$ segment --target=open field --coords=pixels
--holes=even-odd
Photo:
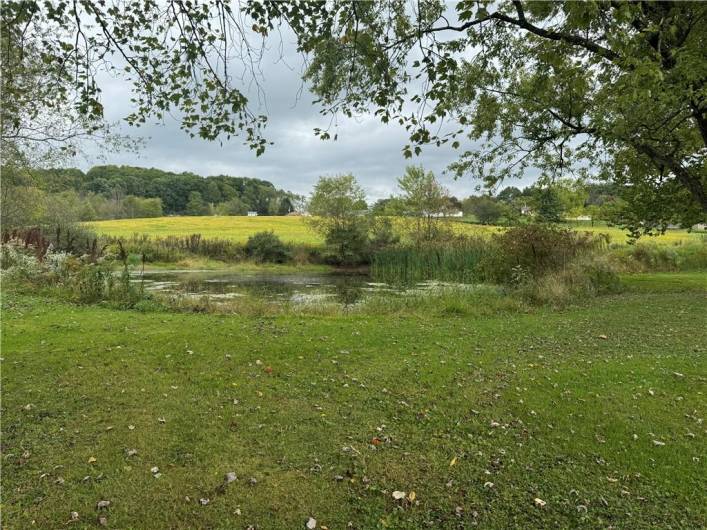
[[[185,216],[138,219],[126,219],[87,223],[101,233],[108,235],[129,237],[136,233],[154,236],[181,236],[198,233],[207,238],[223,238],[245,242],[249,236],[259,231],[272,230],[284,241],[294,243],[321,244],[322,238],[311,230],[304,217],[278,217],[274,216],[264,217],[224,216],[192,217]],[[670,230],[665,235],[643,239],[669,243],[703,239],[704,235],[697,233],[689,233],[684,230]],[[568,225],[576,229],[609,234],[612,242],[626,242],[626,234],[616,227],[598,226],[593,227],[589,223]],[[494,232],[500,228],[460,222],[454,222],[455,228],[465,234],[485,234]]]
[[[303,217],[272,216],[249,217],[245,216],[182,216],[180,217],[168,217],[137,219],[127,219],[93,222],[87,224],[93,227],[100,233],[108,235],[129,237],[136,233],[162,237],[169,236],[183,236],[198,233],[207,238],[222,238],[242,242],[247,241],[248,237],[260,231],[273,230],[284,242],[312,244],[317,245],[323,241],[307,224]]]
[[[393,315],[383,319],[364,314],[313,316],[295,314],[266,317],[135,312],[66,304],[50,299],[5,293],[2,324],[3,390],[3,515],[6,528],[64,528],[73,510],[80,518],[67,528],[95,528],[97,501],[109,499],[108,528],[303,528],[308,516],[331,529],[349,528],[704,528],[707,524],[704,479],[707,473],[707,432],[704,424],[707,363],[707,299],[698,275],[689,276],[686,288],[674,274],[633,277],[634,289],[619,296],[601,297],[562,311],[538,309],[473,317],[431,312]],[[223,476],[233,470],[239,479],[222,488]],[[404,491],[407,500],[394,500],[395,490]]]

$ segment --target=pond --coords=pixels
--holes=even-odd
[[[328,304],[353,305],[373,294],[384,294],[392,296],[399,296],[431,289],[441,284],[433,282],[426,282],[405,288],[393,287],[386,284],[373,282],[369,275],[358,273],[311,273],[307,272],[286,274],[269,272],[257,273],[204,270],[161,270],[159,271],[145,271],[142,277],[137,272],[133,277],[133,282],[144,282],[144,290],[160,294],[202,298],[207,297],[213,301],[224,301],[241,297],[252,297],[271,302],[302,304]]]

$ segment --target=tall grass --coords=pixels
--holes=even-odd
[[[142,234],[134,234],[129,237],[122,237],[106,236],[105,240],[111,245],[122,244],[129,254],[141,256],[148,263],[153,262],[176,263],[192,257],[198,256],[228,262],[242,262],[252,257],[248,250],[247,244],[224,238],[209,238],[197,233],[186,236],[153,237]],[[298,264],[317,263],[322,263],[323,259],[320,248],[305,244],[290,243],[282,245],[283,253],[277,262],[290,262]]]
[[[429,280],[466,283],[486,283],[509,286],[533,301],[557,303],[576,297],[618,290],[618,279],[606,257],[608,238],[540,224],[512,228],[489,238],[458,238],[440,245],[423,247],[400,247],[383,250],[373,257],[372,275],[376,280],[394,284],[411,284]]]
[[[609,252],[609,257],[616,268],[623,272],[666,272],[689,271],[707,271],[707,241],[681,242],[671,245],[658,244],[654,241],[637,242],[631,246],[619,246],[612,248]]]
[[[472,283],[480,280],[479,271],[479,265],[488,243],[478,238],[464,239],[459,239],[452,243],[420,247],[395,247],[384,249],[374,255],[371,267],[371,274],[375,280],[393,284],[399,284],[408,285],[424,281],[431,280],[466,283]]]

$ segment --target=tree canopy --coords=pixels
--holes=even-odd
[[[588,174],[619,183],[629,206],[624,215],[625,223],[648,230],[679,220],[688,225],[704,217],[707,207],[707,4],[696,2],[538,2],[469,0],[458,2],[451,15],[440,2],[421,2],[410,8],[405,2],[317,4],[317,8],[295,4],[266,3],[264,11],[251,7],[271,29],[285,17],[298,35],[300,48],[314,57],[305,75],[327,112],[340,111],[348,114],[372,110],[385,122],[395,120],[409,128],[411,142],[405,153],[419,152],[422,144],[450,142],[460,149],[460,159],[451,166],[459,174],[481,176],[490,187],[535,166],[552,178],[569,174]],[[437,125],[444,120],[454,125],[449,132]]]
[[[360,260],[368,241],[368,232],[370,220],[367,214],[367,205],[365,201],[365,193],[352,174],[327,177],[320,177],[312,192],[307,209],[314,216],[309,220],[314,229],[321,233],[324,237],[327,245],[332,251],[337,261],[341,263],[355,263]]]
[[[9,109],[18,116],[31,104],[40,111],[61,102],[92,122],[103,118],[98,72],[105,71],[130,80],[135,111],[125,118],[134,126],[175,112],[186,132],[213,140],[243,133],[245,142],[260,154],[268,144],[262,130],[267,118],[251,111],[239,81],[257,70],[259,44],[286,25],[295,33],[299,50],[309,57],[304,74],[324,113],[373,113],[384,122],[398,122],[408,129],[411,143],[403,148],[406,157],[420,152],[423,145],[450,143],[460,151],[459,159],[450,166],[458,174],[482,178],[489,187],[538,167],[549,179],[582,173],[617,184],[626,205],[621,221],[637,231],[663,228],[672,221],[689,225],[704,218],[707,205],[707,4],[699,2],[631,2],[619,0],[536,2],[513,0],[460,0],[451,9],[442,1],[275,2],[251,0],[232,6],[219,0],[155,2],[151,0],[44,2],[28,0],[2,6],[3,71],[18,71],[28,55],[41,57],[44,90],[31,102]],[[26,86],[13,75],[2,83],[7,93],[26,93]],[[323,139],[334,136],[330,130],[315,130]],[[3,119],[12,122],[13,115],[3,114]]]

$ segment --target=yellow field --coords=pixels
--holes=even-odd
[[[267,216],[252,217],[240,216],[182,216],[138,219],[127,219],[91,222],[87,224],[102,234],[128,237],[134,234],[146,234],[152,236],[182,236],[198,233],[207,238],[221,238],[244,242],[257,231],[272,230],[284,241],[292,243],[321,244],[323,239],[311,229],[303,217]],[[704,235],[697,233],[689,233],[684,230],[670,230],[664,235],[653,238],[645,238],[641,240],[655,240],[662,243],[673,244],[691,240],[698,241],[703,240]],[[597,226],[592,227],[588,223],[571,225],[574,229],[609,234],[612,242],[626,242],[626,233],[615,227]],[[455,221],[454,226],[460,233],[473,234],[486,234],[498,231],[498,227],[477,225]]]
[[[285,242],[315,244],[320,244],[322,240],[306,223],[304,217],[266,216],[253,217],[241,216],[177,216],[154,218],[110,220],[87,223],[100,233],[108,235],[128,237],[134,234],[147,234],[151,236],[181,236],[199,233],[206,238],[219,238],[245,242],[249,236],[261,231],[272,230]]]

